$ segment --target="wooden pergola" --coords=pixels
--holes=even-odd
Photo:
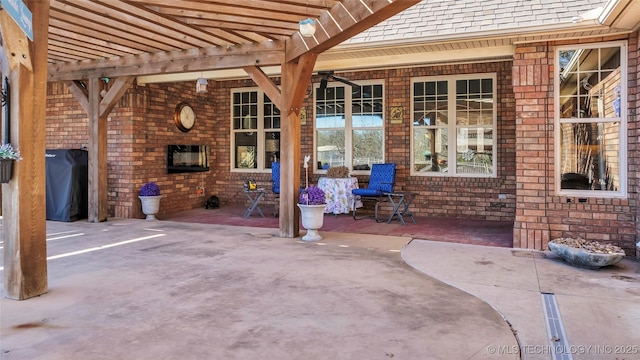
[[[282,111],[281,167],[280,236],[295,237],[299,235],[297,207],[293,206],[300,183],[300,109],[319,54],[419,2],[414,0],[205,0],[23,0],[32,15],[33,42],[3,8],[0,12],[0,72],[9,82],[9,119],[3,119],[3,132],[9,131],[11,144],[20,150],[23,160],[15,163],[13,178],[3,186],[4,285],[6,297],[21,300],[47,293],[45,177],[46,82],[64,82],[89,116],[89,222],[99,222],[107,220],[107,117],[117,102],[138,76],[242,68]],[[299,20],[313,18],[318,26],[314,36],[304,38],[299,31]],[[280,87],[260,69],[265,66],[281,66]],[[109,78],[113,83],[105,93],[104,78]]]

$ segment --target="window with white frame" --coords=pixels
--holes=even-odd
[[[325,170],[333,166],[346,166],[355,171],[369,171],[372,164],[384,162],[384,123],[383,84],[370,82],[355,87],[336,83],[329,83],[325,88],[315,87],[315,141],[316,163],[315,170]]]
[[[555,94],[556,190],[561,194],[574,194],[584,196],[607,197],[619,197],[626,196],[626,132],[627,126],[626,111],[627,57],[626,42],[593,44],[557,47],[556,52],[556,73]]]
[[[496,177],[496,143],[495,132],[497,119],[496,114],[496,74],[474,74],[457,76],[412,78],[412,151],[411,155],[412,175],[464,176],[479,177]]]
[[[275,105],[261,90],[253,89],[232,89],[231,94],[232,102],[231,106],[232,132],[231,167],[232,171],[252,171],[270,169],[272,161],[278,161],[280,148],[280,111]]]

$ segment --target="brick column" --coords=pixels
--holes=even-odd
[[[514,247],[518,248],[545,249],[550,237],[550,226],[547,211],[547,199],[553,191],[553,85],[551,80],[553,55],[553,49],[546,43],[520,45],[514,54],[513,75],[513,89],[515,94],[516,112],[516,209],[514,225]]]

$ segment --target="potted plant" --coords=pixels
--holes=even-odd
[[[12,176],[12,167],[14,162],[22,159],[20,154],[18,150],[13,148],[11,144],[2,144],[0,147],[0,183],[8,183]]]
[[[317,231],[323,226],[324,212],[326,206],[324,190],[312,185],[301,191],[299,198],[298,207],[300,208],[303,227],[307,229],[307,233],[302,238],[302,240],[309,241],[314,241],[323,239]]]
[[[159,187],[156,183],[152,182],[148,182],[140,188],[139,196],[138,196],[141,201],[143,213],[146,215],[146,220],[158,220],[155,216],[159,210],[160,199],[162,198]]]
[[[304,165],[306,172],[306,188],[300,192],[298,204],[297,204],[300,210],[303,227],[307,229],[307,233],[302,238],[302,240],[309,241],[314,241],[323,239],[317,231],[323,226],[324,212],[326,204],[325,194],[323,190],[313,185],[309,186],[308,183],[308,163],[310,159],[310,155],[306,155]]]

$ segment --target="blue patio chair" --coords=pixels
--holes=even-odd
[[[375,201],[375,215],[376,223],[378,220],[378,211],[379,203],[388,198],[386,194],[394,192],[393,191],[395,181],[396,165],[395,163],[387,163],[383,164],[373,164],[371,169],[370,180],[367,188],[352,189],[352,194],[354,195],[353,214],[353,218],[356,219],[356,206],[355,202],[358,197],[362,201]]]
[[[280,162],[272,162],[271,166],[272,176],[272,191],[274,195],[274,201],[275,203],[274,208],[274,212],[273,216],[278,218],[279,214],[279,205],[280,183]]]

